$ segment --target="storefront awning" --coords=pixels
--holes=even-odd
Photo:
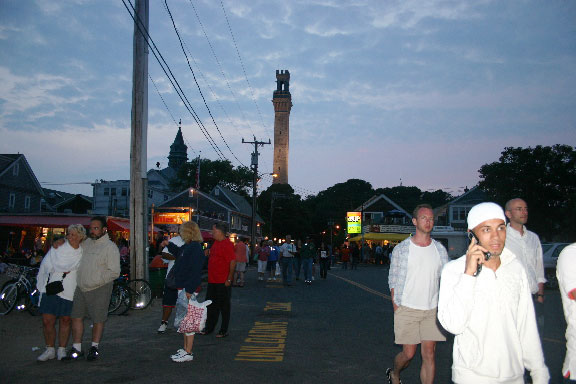
[[[391,241],[401,241],[409,237],[411,235],[408,233],[404,234],[394,233],[365,233],[364,236],[364,240],[382,241],[386,240]],[[361,235],[356,235],[358,236],[353,237],[347,240],[355,242],[363,240]]]
[[[0,226],[34,227],[55,228],[66,228],[72,224],[80,224],[86,227],[90,225],[91,218],[88,216],[8,216],[0,215]]]
[[[114,219],[108,219],[108,230],[112,232],[129,232],[130,230],[130,223],[128,219],[125,220],[116,218]],[[156,233],[162,231],[161,229],[155,226],[154,228],[154,232]]]

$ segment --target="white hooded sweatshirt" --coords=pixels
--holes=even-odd
[[[495,272],[485,266],[477,277],[464,274],[466,255],[447,264],[442,271],[439,296],[438,319],[446,330],[456,335],[453,350],[452,380],[456,383],[513,383],[524,384],[523,376],[525,368],[529,370],[534,384],[545,384],[549,382],[549,373],[545,364],[536,322],[530,290],[525,271],[521,264],[509,250],[505,249],[500,256],[501,265]]]

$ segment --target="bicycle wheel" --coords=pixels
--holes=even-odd
[[[18,296],[18,285],[16,280],[11,280],[4,284],[0,293],[0,315],[6,315],[12,311],[15,306],[17,302]]]
[[[131,304],[130,308],[139,310],[147,308],[150,304],[152,300],[152,290],[150,285],[146,280],[139,279],[129,281],[129,290],[131,294]]]
[[[28,302],[26,308],[31,316],[36,316],[40,314],[39,309],[40,292],[35,288],[33,288],[33,291],[29,294],[27,294]]]
[[[119,285],[120,297],[119,299],[120,303],[119,307],[114,314],[118,315],[122,315],[124,314],[130,309],[131,305],[131,296],[128,291],[128,288],[124,285]]]
[[[122,291],[118,284],[114,283],[108,310],[109,315],[110,314],[116,311],[120,307],[122,298]]]

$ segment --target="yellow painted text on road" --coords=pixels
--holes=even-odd
[[[234,360],[241,361],[264,362],[283,362],[286,343],[288,321],[273,321],[257,321],[248,333],[248,335],[236,356]],[[282,312],[291,312],[291,303],[279,303],[267,302],[264,311],[269,312],[273,311]]]

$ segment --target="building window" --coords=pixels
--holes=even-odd
[[[16,195],[14,193],[10,193],[9,198],[9,205],[8,205],[10,209],[14,209],[16,200]]]
[[[466,220],[468,212],[469,212],[470,208],[468,207],[452,207],[452,221],[457,222],[462,222]]]
[[[122,196],[127,196],[127,188],[122,188],[121,193]]]
[[[30,210],[31,201],[31,197],[29,196],[25,196],[25,200],[24,205],[25,210]]]
[[[110,192],[110,188],[104,188],[104,196],[109,196]]]
[[[164,201],[167,201],[168,199],[168,195],[164,195],[163,198],[164,196]]]
[[[148,190],[148,198],[152,198],[153,196],[153,191],[152,190]]]
[[[19,172],[19,163],[15,163],[13,167],[13,176],[18,176]]]
[[[116,196],[116,188],[112,188],[110,189],[111,193],[111,196]]]

